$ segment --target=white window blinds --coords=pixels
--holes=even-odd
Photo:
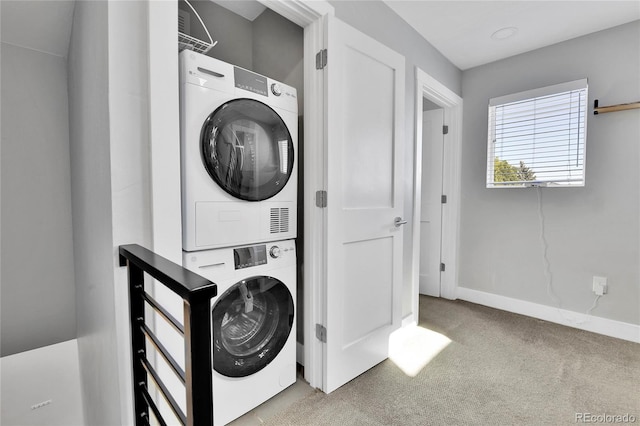
[[[587,103],[587,80],[583,79],[571,82],[490,99],[489,106],[487,172],[487,187],[568,186],[584,186]]]

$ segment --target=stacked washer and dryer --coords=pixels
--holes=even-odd
[[[296,251],[295,247],[297,195],[297,96],[294,88],[244,69],[185,49],[180,54],[181,152],[183,251],[183,266],[218,284],[218,295],[211,301],[213,368],[214,425],[224,425],[254,408],[296,381]]]

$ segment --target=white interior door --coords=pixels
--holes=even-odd
[[[326,94],[327,201],[326,218],[327,239],[326,252],[326,335],[323,391],[330,392],[387,358],[389,334],[401,325],[402,253],[403,226],[393,221],[403,221],[403,189],[402,184],[405,75],[404,57],[333,17],[327,17],[325,32],[328,62],[324,70]]]
[[[423,112],[422,155],[422,181],[420,231],[420,265],[419,288],[420,293],[431,296],[440,297],[441,272],[440,273],[441,253],[442,215],[442,187],[443,145],[444,137],[443,133],[444,113],[442,108]]]

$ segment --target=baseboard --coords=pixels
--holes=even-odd
[[[521,300],[462,287],[457,287],[457,295],[458,299],[494,308],[551,322],[600,334],[633,342],[640,343],[640,325],[632,324],[590,315],[583,314],[554,307]]]
[[[413,326],[417,325],[417,322],[413,314],[413,312],[402,319],[402,327]]]

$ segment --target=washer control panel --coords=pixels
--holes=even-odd
[[[255,246],[243,247],[234,249],[234,265],[236,270],[265,264],[267,263],[266,249],[266,245],[253,245]]]
[[[293,258],[295,262],[295,245],[293,241],[279,241],[281,242],[255,245],[235,248],[233,249],[234,265],[234,270],[242,269],[266,264],[270,262],[279,262],[283,259]]]
[[[192,252],[183,252],[183,263],[184,267],[202,276],[215,282],[222,280],[233,279],[239,274],[248,277],[254,275],[270,275],[269,271],[289,267],[296,264],[297,260],[295,240],[282,240],[244,246],[215,249]]]

